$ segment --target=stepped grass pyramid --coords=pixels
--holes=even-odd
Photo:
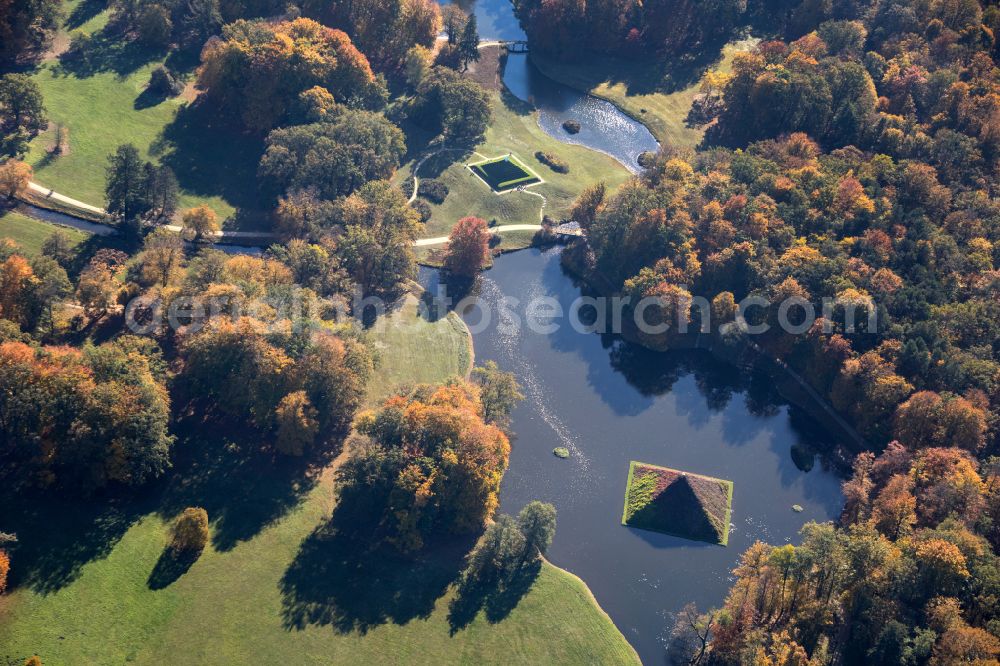
[[[729,532],[733,484],[729,481],[635,461],[631,461],[626,490],[622,524],[632,527],[660,532],[688,539],[727,545]]]

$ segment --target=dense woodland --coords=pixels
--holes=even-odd
[[[674,657],[694,663],[994,663],[1000,653],[1000,559],[1000,473],[996,464],[1000,369],[996,262],[1000,225],[997,190],[1000,72],[995,63],[1000,10],[971,1],[806,2],[785,15],[784,29],[735,60],[731,73],[707,72],[699,101],[710,122],[703,146],[695,153],[665,149],[646,173],[611,196],[596,187],[579,199],[573,215],[588,231],[587,243],[566,254],[567,264],[607,292],[657,298],[659,320],[675,322],[678,316],[700,327],[703,313],[694,296],[709,300],[715,331],[723,345],[741,346],[741,330],[724,325],[735,317],[735,303],[749,295],[769,297],[772,307],[746,314],[752,322],[772,325],[753,341],[788,363],[858,429],[873,452],[858,456],[841,525],[805,527],[802,546],[755,546],[743,556],[732,592],[721,610],[702,616],[689,609],[678,624]],[[777,325],[777,304],[793,295],[820,308],[824,296],[840,303],[803,334],[784,333]],[[844,304],[861,311],[854,333],[846,327]],[[877,329],[868,329],[865,313],[877,308]]]
[[[696,152],[664,148],[643,174],[613,193],[598,185],[579,198],[571,214],[588,236],[565,253],[566,264],[603,292],[658,299],[658,318],[700,320],[694,296],[708,298],[719,343],[738,347],[747,341],[733,322],[738,301],[750,295],[842,304],[801,335],[772,330],[753,341],[788,364],[858,430],[868,448],[857,456],[839,525],[806,525],[799,545],[755,545],[742,555],[731,592],[719,610],[682,612],[671,646],[671,658],[691,664],[995,664],[1000,656],[1000,472],[997,431],[1000,410],[1000,226],[997,184],[1000,155],[1000,8],[973,0],[805,0],[801,2],[519,0],[514,4],[534,48],[561,60],[593,53],[662,64],[683,53],[709,51],[749,26],[765,38],[726,72],[707,71],[691,122],[706,125],[705,141]],[[487,367],[471,382],[415,387],[371,410],[362,410],[367,382],[378,360],[353,323],[334,320],[354,292],[398,296],[415,272],[413,245],[422,215],[389,181],[407,151],[405,128],[417,128],[434,140],[474,146],[490,122],[489,96],[460,72],[478,56],[475,21],[424,0],[278,3],[265,0],[115,0],[111,27],[122,39],[195,58],[198,118],[227,119],[261,148],[257,183],[282,242],[258,258],[185,248],[182,237],[155,227],[179,213],[189,238],[209,238],[220,225],[208,208],[178,212],[177,178],[167,166],[143,162],[132,145],[109,156],[106,210],[124,231],[125,246],[80,256],[56,233],[34,259],[10,243],[0,246],[0,458],[8,489],[78,496],[131,491],[169,472],[176,424],[194,414],[246,434],[263,454],[328,462],[352,436],[353,455],[338,473],[340,487],[379,515],[377,537],[402,552],[417,552],[437,533],[476,533],[492,518],[510,447],[505,421],[519,393],[511,377]],[[519,519],[498,519],[470,561],[469,580],[545,549],[552,517],[537,507]],[[21,66],[47,48],[59,9],[57,1],[0,2],[0,63]],[[18,158],[47,123],[41,96],[28,76],[0,76],[0,156]],[[468,216],[457,225],[447,267],[468,278],[489,260],[487,223]],[[222,316],[206,327],[165,325],[156,312],[197,296],[244,313]],[[13,158],[0,167],[0,193],[12,197],[31,180],[31,168]],[[847,330],[844,304],[878,312],[878,327]],[[80,307],[72,331],[56,327],[53,310],[68,299]],[[94,38],[78,36],[62,58],[83,67]],[[179,74],[162,67],[150,81],[167,94],[179,94]],[[126,335],[120,317],[129,302],[149,336]],[[0,552],[0,585],[18,557]],[[436,58],[429,48],[443,27],[449,39]],[[207,519],[193,512],[196,537]],[[754,315],[773,325],[773,308]]]

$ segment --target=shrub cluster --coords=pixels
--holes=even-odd
[[[541,151],[537,151],[535,154],[536,159],[550,168],[555,172],[564,174],[569,172],[569,165],[563,160],[552,154]]]
[[[418,195],[427,199],[436,204],[440,204],[444,202],[449,192],[447,185],[441,181],[436,179],[426,179],[419,182],[418,191]]]
[[[162,97],[170,97],[178,95],[183,91],[184,83],[177,78],[165,66],[159,66],[151,72],[150,78],[147,89],[150,93]]]

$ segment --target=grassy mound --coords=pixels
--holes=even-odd
[[[367,341],[378,354],[378,371],[369,384],[369,400],[374,403],[382,401],[405,384],[438,382],[453,377],[465,377],[471,369],[472,353],[468,330],[459,316],[452,312],[432,322],[420,313],[418,296],[411,294],[405,297],[397,310],[380,320],[367,333]]]
[[[629,526],[660,532],[689,539],[727,545],[730,519],[733,483],[728,481],[633,461],[630,465],[622,523]]]

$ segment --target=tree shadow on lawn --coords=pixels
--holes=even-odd
[[[154,107],[168,100],[171,96],[162,92],[155,92],[147,86],[142,91],[135,99],[132,106],[136,110],[142,110]]]
[[[643,95],[657,93],[671,94],[685,89],[698,82],[707,70],[720,62],[725,46],[735,35],[728,35],[674,56],[650,55],[635,59],[628,59],[594,54],[586,57],[574,66],[574,70],[587,72],[585,79],[593,85],[603,82],[613,85],[624,84],[628,95]]]
[[[488,623],[495,624],[505,619],[531,589],[541,570],[542,564],[540,558],[523,564],[510,575],[501,579],[494,577],[483,580],[475,578],[463,581],[458,590],[457,595],[450,604],[448,618],[451,636],[466,628],[483,609]]]
[[[427,617],[433,612],[436,602],[458,578],[463,567],[464,558],[472,545],[474,538],[442,538],[433,540],[413,558],[404,557],[377,537],[374,517],[381,515],[382,504],[362,491],[341,493],[331,521],[320,526],[304,540],[294,560],[284,574],[280,583],[283,600],[283,622],[286,629],[301,630],[310,625],[330,626],[339,633],[359,632],[363,634],[374,627],[391,622],[402,625],[414,619]]]
[[[472,279],[452,275],[443,269],[438,272],[438,282],[435,288],[426,289],[421,293],[418,314],[426,321],[433,323],[442,319],[454,310],[461,317],[478,306],[475,299],[480,295],[482,288],[482,276],[478,275]],[[459,309],[460,304],[463,308]]]
[[[43,595],[53,593],[75,581],[86,563],[106,557],[130,527],[152,508],[153,502],[123,494],[80,499],[67,492],[63,495],[58,489],[28,490],[4,483],[8,489],[0,499],[3,509],[0,531],[16,533],[18,541],[9,548],[15,564],[10,570],[11,588],[24,587]]]
[[[421,179],[430,179],[440,177],[447,169],[456,164],[463,164],[468,161],[473,157],[474,152],[472,148],[464,147],[442,149],[441,151],[426,157],[420,166],[417,176]]]
[[[175,75],[182,75],[192,73],[201,63],[200,57],[202,44],[183,44],[171,50],[163,64]]]
[[[173,170],[182,189],[197,196],[220,196],[236,208],[257,209],[267,207],[271,203],[257,183],[257,168],[265,147],[260,137],[238,131],[232,119],[222,118],[210,110],[208,105],[196,102],[179,109],[174,120],[168,125],[150,148],[151,154],[159,156],[162,163]]]
[[[9,548],[17,566],[11,567],[10,587],[26,587],[40,594],[50,594],[76,581],[84,564],[107,557],[130,527],[144,516],[155,512],[168,521],[189,505],[205,507],[212,522],[212,539],[215,549],[225,551],[250,538],[294,508],[314,486],[319,472],[335,453],[299,458],[278,457],[259,445],[260,437],[249,429],[222,423],[182,419],[176,430],[178,436],[173,455],[174,466],[163,479],[139,490],[120,489],[82,498],[78,489],[47,488],[42,490],[26,488],[15,479],[0,478],[0,507],[0,531],[17,534],[18,541]],[[186,570],[172,569],[159,562],[149,583],[166,585]]]
[[[505,107],[519,116],[524,116],[529,115],[535,111],[536,107],[532,104],[517,97],[505,86],[500,90],[500,98]]]
[[[175,582],[188,571],[199,558],[201,551],[194,551],[188,550],[177,553],[168,545],[161,554],[147,581],[147,586],[152,590],[158,590],[163,589]]]
[[[87,78],[103,72],[112,72],[123,79],[143,66],[160,59],[165,53],[162,49],[151,48],[136,41],[128,39],[118,30],[111,27],[107,27],[91,37],[83,48],[72,48],[59,56],[59,62],[55,71],[64,75],[71,75],[80,78]]]
[[[174,468],[165,486],[158,512],[165,520],[169,520],[188,507],[202,507],[207,511],[211,524],[212,543],[216,550],[226,551],[253,537],[266,526],[275,522],[300,503],[306,494],[315,486],[324,461],[307,457],[296,458],[280,455],[261,445],[261,435],[248,426],[225,421],[189,417],[180,419],[175,431],[178,437],[174,447]]]
[[[80,27],[85,23],[99,14],[107,8],[108,0],[82,0],[73,10],[66,19],[64,26],[67,30],[73,30]]]

